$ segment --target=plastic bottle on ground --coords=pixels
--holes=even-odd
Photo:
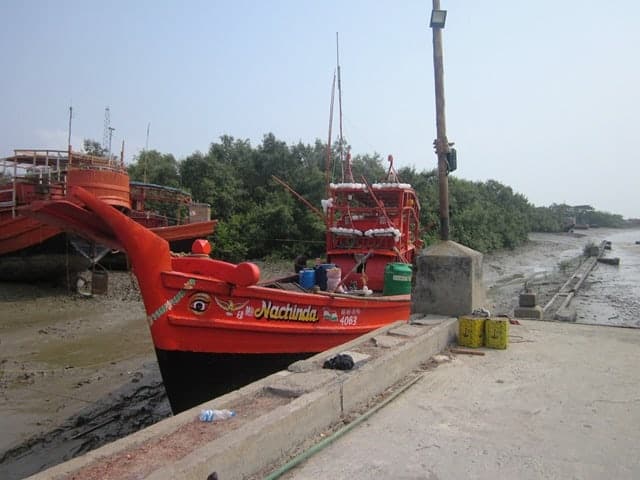
[[[227,419],[236,415],[234,411],[229,410],[225,409],[220,410],[212,409],[205,409],[207,410],[202,410],[199,416],[199,420],[203,422],[211,422],[217,420],[222,420]]]

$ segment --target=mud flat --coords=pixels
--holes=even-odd
[[[5,283],[0,285],[0,339],[2,346],[0,360],[0,479],[19,478],[98,446],[171,414],[164,393],[136,284],[127,272],[112,273],[109,294],[103,297],[86,298],[69,292],[65,287],[45,284],[32,286]],[[82,434],[97,423],[104,423],[99,435]],[[133,421],[130,412],[135,405],[140,407],[139,416]],[[155,405],[151,413],[144,404]]]
[[[71,294],[63,287],[0,284],[0,479],[20,478],[61,462],[170,416],[135,279],[126,272],[110,272],[109,295],[86,298]],[[540,303],[551,297],[572,271],[573,266],[592,236],[564,234],[532,234],[528,245],[512,250],[484,256],[484,273],[488,296],[487,306],[493,314],[512,313],[525,282],[538,293]],[[620,268],[624,269],[628,263],[630,270],[622,276],[615,276],[611,266],[597,266],[591,282],[587,282],[584,289],[591,306],[608,305],[608,296],[600,297],[602,282],[628,281],[639,280],[640,270],[624,256]],[[621,256],[616,235],[627,235],[633,241],[640,238],[640,231],[617,231],[593,230],[597,238],[612,239],[615,256]],[[263,277],[274,276],[290,267],[282,265],[273,269],[263,268]],[[629,257],[638,260],[640,245],[635,245],[637,252],[628,246]],[[588,305],[579,321],[590,321]],[[598,271],[614,277],[598,280]],[[630,317],[636,307],[628,307]]]
[[[107,295],[88,297],[70,292],[64,284],[40,284],[0,283],[0,480],[20,479],[134,432],[171,415],[170,407],[164,390],[135,277],[127,272],[109,272],[109,286]],[[284,265],[260,265],[265,277],[277,276],[285,267]]]
[[[581,323],[640,328],[640,245],[634,243],[640,239],[640,231],[636,230],[610,231],[600,232],[594,230],[594,238],[612,241],[612,250],[606,253],[608,257],[616,257],[620,259],[620,265],[598,264],[586,280],[584,287],[578,294],[573,303],[577,313],[577,322]]]

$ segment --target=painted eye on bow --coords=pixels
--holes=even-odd
[[[190,309],[196,314],[201,314],[205,312],[208,308],[211,302],[209,295],[201,293],[193,295],[190,302]]]

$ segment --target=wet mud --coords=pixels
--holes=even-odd
[[[138,371],[130,383],[109,394],[70,417],[53,430],[35,436],[0,455],[0,478],[6,479],[23,478],[123,437],[155,423],[172,414],[156,364],[149,364]]]
[[[170,414],[135,280],[127,272],[112,272],[108,294],[103,296],[86,297],[69,291],[65,282],[29,285],[0,282],[0,479],[15,479],[24,477],[88,451],[154,423]]]
[[[583,288],[574,300],[573,305],[577,314],[577,322],[582,323],[606,325],[624,327],[640,328],[640,246],[634,242],[640,241],[640,230],[624,230],[620,231],[594,232],[594,239],[611,241],[611,250],[606,251],[606,257],[620,259],[619,265],[610,265],[598,263],[587,279]]]
[[[69,459],[141,429],[171,415],[156,361],[135,279],[125,272],[110,272],[108,295],[87,298],[70,293],[64,285],[27,285],[0,283],[0,478],[9,480],[22,478]],[[538,304],[544,305],[575,270],[587,243],[611,239],[613,249],[608,255],[621,257],[620,267],[598,264],[574,300],[579,322],[634,327],[640,326],[640,246],[634,243],[640,239],[640,230],[609,230],[600,229],[574,234],[532,234],[528,244],[511,251],[501,251],[484,257],[483,271],[487,295],[486,307],[495,315],[512,313],[525,286],[538,294]],[[288,264],[275,267],[275,275],[288,271]],[[270,270],[261,265],[266,273],[262,277],[270,277]]]

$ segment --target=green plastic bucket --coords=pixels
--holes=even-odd
[[[403,263],[390,263],[386,265],[384,272],[384,278],[383,295],[393,295],[410,294],[411,292],[412,269],[411,265]]]

